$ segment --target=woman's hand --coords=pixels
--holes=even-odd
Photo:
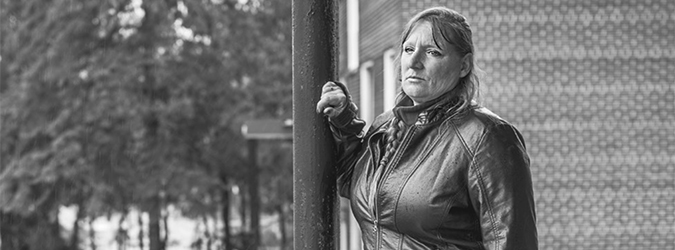
[[[334,118],[344,111],[348,104],[348,99],[346,94],[340,86],[333,82],[329,81],[322,88],[322,93],[320,101],[317,104],[316,113],[322,113],[330,118]]]

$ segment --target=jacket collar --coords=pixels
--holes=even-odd
[[[431,101],[416,105],[415,106],[411,98],[403,93],[400,101],[396,105],[393,109],[393,112],[396,117],[404,122],[407,126],[414,124],[417,120],[420,114],[424,112],[431,113],[431,111],[438,109],[446,109],[451,108],[455,106],[459,103],[459,97],[452,90]],[[429,119],[433,119],[430,116]]]

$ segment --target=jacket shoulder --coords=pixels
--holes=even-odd
[[[473,117],[476,121],[477,122],[481,123],[485,128],[491,128],[502,125],[511,125],[511,124],[490,110],[484,107],[480,107],[475,109],[471,112]]]
[[[490,138],[485,137],[514,137],[522,143],[522,136],[518,130],[510,123],[485,107],[479,107],[471,110],[463,118],[453,122],[457,132],[467,144],[466,146],[472,151],[483,141]]]
[[[478,107],[470,109],[465,115],[458,119],[452,120],[452,123],[459,129],[469,129],[474,132],[481,133],[501,125],[510,125],[508,122],[490,110],[484,107]]]

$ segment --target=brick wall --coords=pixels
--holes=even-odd
[[[476,33],[474,38],[477,46],[479,65],[489,74],[484,83],[483,104],[513,123],[523,132],[532,161],[532,172],[535,186],[541,249],[675,249],[675,97],[675,48],[672,42],[675,38],[675,1],[626,1],[618,3],[603,1],[520,1],[503,6],[488,0],[476,7],[463,4],[457,7],[470,19]]]
[[[383,77],[383,55],[386,50],[397,46],[404,20],[401,11],[401,0],[377,0],[375,1],[359,1],[360,20],[359,43],[359,54],[361,63],[373,61],[373,72],[375,80],[375,114],[383,113],[383,91],[382,87]],[[346,1],[342,0],[340,7],[341,46],[340,63],[341,67],[340,72],[341,77],[345,80],[354,99],[357,103],[360,102],[359,81],[359,76],[357,71],[351,71],[346,70],[346,53],[347,49],[346,44]]]
[[[373,0],[369,1],[360,1],[360,13],[361,17],[360,30],[361,41],[360,48],[360,54],[362,59],[380,58],[385,50],[397,46],[404,21],[400,11],[401,5],[401,0]]]

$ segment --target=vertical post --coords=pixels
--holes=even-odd
[[[257,249],[260,244],[260,224],[259,220],[260,216],[260,205],[258,176],[257,155],[257,140],[253,139],[248,139],[249,169],[249,191],[250,212],[251,220],[250,218],[251,228],[251,240],[250,244],[246,249]]]
[[[223,249],[229,250],[231,249],[230,244],[231,235],[230,230],[230,218],[231,208],[230,210],[231,202],[231,198],[230,191],[231,193],[231,188],[229,184],[227,175],[221,171],[220,176],[221,184],[225,187],[221,191],[221,198],[223,206],[221,210],[221,217],[223,225],[223,230],[221,242]]]
[[[334,152],[330,131],[323,116],[315,113],[315,108],[321,93],[321,86],[327,81],[337,79],[337,50],[338,46],[337,31],[337,0],[294,0],[292,4],[293,50],[293,92],[294,192],[294,250],[337,249],[338,221],[335,172],[333,168],[334,160]]]

